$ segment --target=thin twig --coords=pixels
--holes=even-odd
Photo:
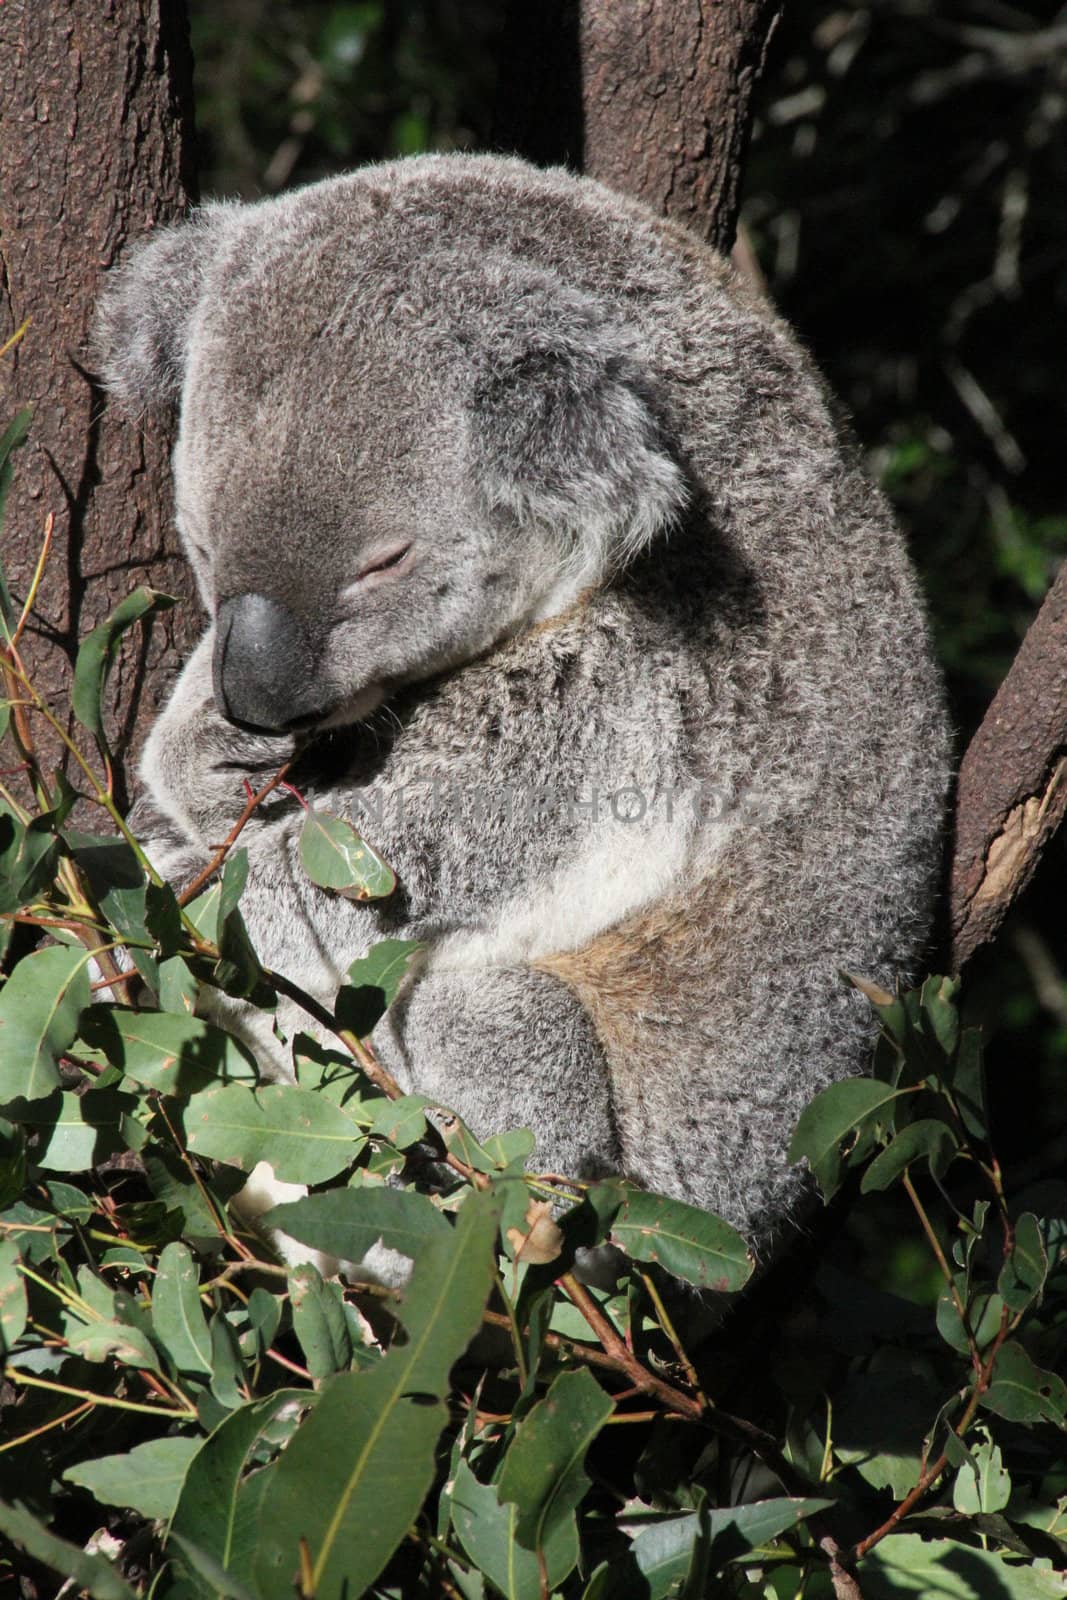
[[[858,1560],[891,1532],[933,1485],[949,1463],[948,1452],[943,1452],[931,1466],[924,1470],[915,1486],[884,1523],[856,1545],[852,1555],[852,1560]],[[1000,1328],[986,1360],[977,1376],[966,1407],[959,1421],[952,1430],[958,1438],[962,1439],[974,1418],[983,1395],[989,1387],[996,1359],[1010,1330],[1011,1322],[1007,1307],[1002,1310]]]
[[[208,863],[177,897],[179,906],[184,908],[196,897],[224,863],[228,854],[255,811],[276,787],[283,784],[292,763],[287,761],[260,791],[251,796],[231,830]]]
[[[638,1390],[653,1395],[674,1412],[689,1419],[700,1419],[707,1407],[702,1399],[687,1394],[649,1373],[629,1348],[587,1290],[571,1272],[558,1279],[559,1285],[587,1322],[605,1350]]]

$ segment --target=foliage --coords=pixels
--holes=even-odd
[[[50,1572],[99,1600],[392,1596],[755,1597],[848,1593],[852,1567],[865,1596],[1067,1594],[1067,1477],[1064,1473],[1067,1184],[1014,1194],[989,1146],[979,1038],[958,1020],[956,984],[937,978],[901,997],[868,990],[884,1031],[870,1077],[828,1087],[804,1113],[792,1145],[828,1197],[848,1188],[856,1215],[887,1190],[904,1198],[936,1275],[921,1305],[876,1288],[830,1249],[802,1287],[770,1273],[731,1308],[753,1271],[744,1242],[718,1218],[616,1181],[585,1183],[537,1172],[522,1129],[480,1140],[446,1109],[398,1090],[365,1041],[400,986],[414,947],[388,940],[355,964],[332,1012],[305,1000],[313,1032],[293,1038],[294,1083],[264,1085],[244,1044],[192,1008],[220,986],[267,1006],[294,985],[259,966],[239,914],[244,867],[236,830],[206,879],[181,895],[161,881],[116,812],[99,699],[115,633],[163,603],[142,594],[86,642],[74,677],[78,721],[96,747],[84,750],[37,695],[18,654],[22,621],[4,590],[4,713],[33,805],[0,787],[0,906],[11,943],[0,1003],[0,1337],[3,1359],[0,1524],[8,1573],[40,1594]],[[346,828],[311,820],[305,862],[330,892],[388,893]],[[249,1223],[233,1197],[260,1160],[312,1190]],[[79,786],[38,768],[32,728],[43,717],[64,737]],[[383,1284],[330,1275],[380,1244],[410,1263]],[[102,812],[121,836],[88,834],[72,824],[75,801]],[[291,1241],[280,1260],[274,1228]]]

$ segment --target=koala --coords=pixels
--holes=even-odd
[[[916,580],[884,499],[860,471],[813,365],[783,323],[731,266],[685,230],[591,180],[505,158],[451,154],[386,162],[254,204],[213,203],[145,244],[109,283],[98,319],[98,364],[111,395],[134,416],[150,405],[176,409],[175,514],[209,624],[148,739],[142,765],[151,848],[176,878],[192,876],[231,827],[253,786],[291,759],[293,784],[315,805],[350,818],[398,876],[393,896],[360,904],[316,888],[299,865],[300,803],[277,793],[249,822],[245,921],[261,958],[328,1005],[351,962],[384,936],[419,939],[424,952],[374,1041],[400,1084],[452,1107],[480,1134],[525,1124],[536,1133],[535,1167],[585,1177],[611,1172],[722,1215],[762,1250],[796,1211],[805,1186],[784,1155],[799,1112],[818,1089],[865,1066],[874,1032],[870,1007],[842,975],[857,972],[889,988],[915,968],[928,930],[947,770],[946,713]],[[265,1073],[293,1072],[277,1040],[261,1025],[256,1036]]]

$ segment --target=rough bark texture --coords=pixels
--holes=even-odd
[[[951,888],[953,967],[958,970],[978,947],[993,938],[1011,904],[1031,878],[1044,849],[1067,812],[1067,567],[1065,563],[964,757],[959,778]]]
[[[778,0],[607,0],[561,0],[533,5],[516,4],[505,35],[505,63],[497,130],[498,142],[541,162],[560,161],[579,167],[617,190],[636,195],[658,211],[683,222],[720,249],[729,250],[734,234],[753,93],[780,8]]]
[[[33,322],[17,347],[0,361],[3,426],[23,404],[35,410],[30,441],[19,451],[4,535],[4,557],[15,598],[24,596],[37,558],[46,516],[55,513],[55,547],[22,649],[39,687],[56,708],[65,708],[76,642],[140,582],[184,596],[190,589],[170,523],[169,440],[164,423],[147,417],[139,429],[108,414],[86,371],[87,333],[101,276],[140,235],[185,210],[194,186],[192,157],[191,61],[181,0],[8,0],[0,9],[0,344],[29,317]],[[137,633],[113,671],[110,714],[118,750],[125,749],[150,720],[198,626],[197,608],[192,601],[161,618],[147,648]]]

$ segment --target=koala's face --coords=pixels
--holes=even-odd
[[[568,281],[566,223],[541,262],[532,258],[522,211],[525,174],[503,208],[488,211],[486,243],[472,241],[464,214],[468,168],[400,162],[254,206],[210,208],[151,242],[119,276],[98,317],[97,349],[105,379],[126,405],[170,401],[181,408],[175,471],[178,523],[216,632],[215,691],[220,710],[234,721],[270,730],[340,726],[367,715],[391,690],[469,660],[505,636],[559,610],[631,557],[671,520],[685,498],[681,475],[665,442],[635,333],[612,302]]]
[[[223,319],[206,338],[187,376],[174,466],[178,523],[206,606],[216,622],[215,689],[220,709],[234,721],[266,728],[340,725],[363,717],[398,685],[428,677],[475,655],[537,613],[558,576],[559,557],[547,528],[520,525],[508,508],[489,504],[473,470],[470,414],[407,342],[366,329],[351,341],[339,382],[337,341],[324,353],[313,345],[266,368],[261,347],[249,348],[244,324]]]

